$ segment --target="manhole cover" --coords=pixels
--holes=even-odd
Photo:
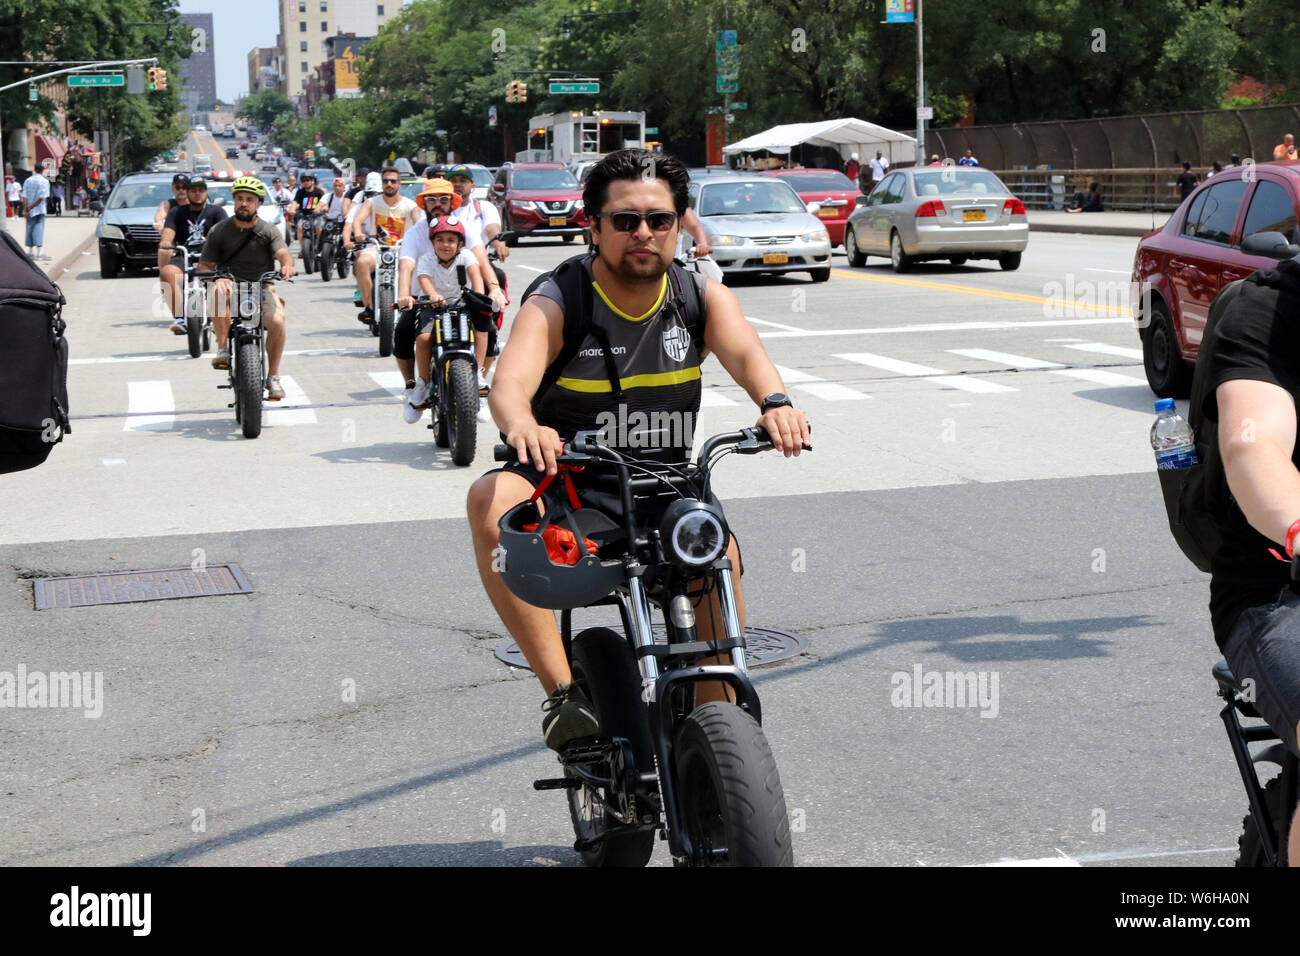
[[[35,610],[40,610],[209,596],[251,592],[251,588],[238,564],[209,566],[200,572],[189,568],[168,569],[34,579]]]
[[[764,627],[751,626],[746,628],[746,659],[749,667],[758,667],[774,663],[804,653],[807,647],[807,640],[792,633]],[[495,656],[507,665],[531,670],[527,661],[514,640],[509,640],[496,647]],[[656,626],[653,630],[657,644],[666,644],[668,639],[662,626]]]

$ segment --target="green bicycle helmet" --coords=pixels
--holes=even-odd
[[[232,198],[235,193],[242,191],[252,193],[260,199],[265,199],[266,195],[266,189],[264,183],[258,178],[251,176],[241,176],[234,181],[231,188]]]

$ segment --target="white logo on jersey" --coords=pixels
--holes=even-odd
[[[685,328],[679,325],[674,325],[663,332],[663,343],[666,354],[675,362],[681,362],[685,357],[690,344],[690,340]]]

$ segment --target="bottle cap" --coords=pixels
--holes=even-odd
[[[1174,398],[1163,398],[1155,401],[1154,405],[1157,412],[1168,411],[1173,411],[1176,407]]]

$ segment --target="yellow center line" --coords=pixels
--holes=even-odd
[[[832,269],[833,275],[867,281],[932,289],[1034,304],[1051,304],[1078,310],[1084,310],[1131,317],[1132,311],[1112,306],[1078,301],[1070,301],[1020,293],[999,291],[938,282],[866,274],[843,269]]]

